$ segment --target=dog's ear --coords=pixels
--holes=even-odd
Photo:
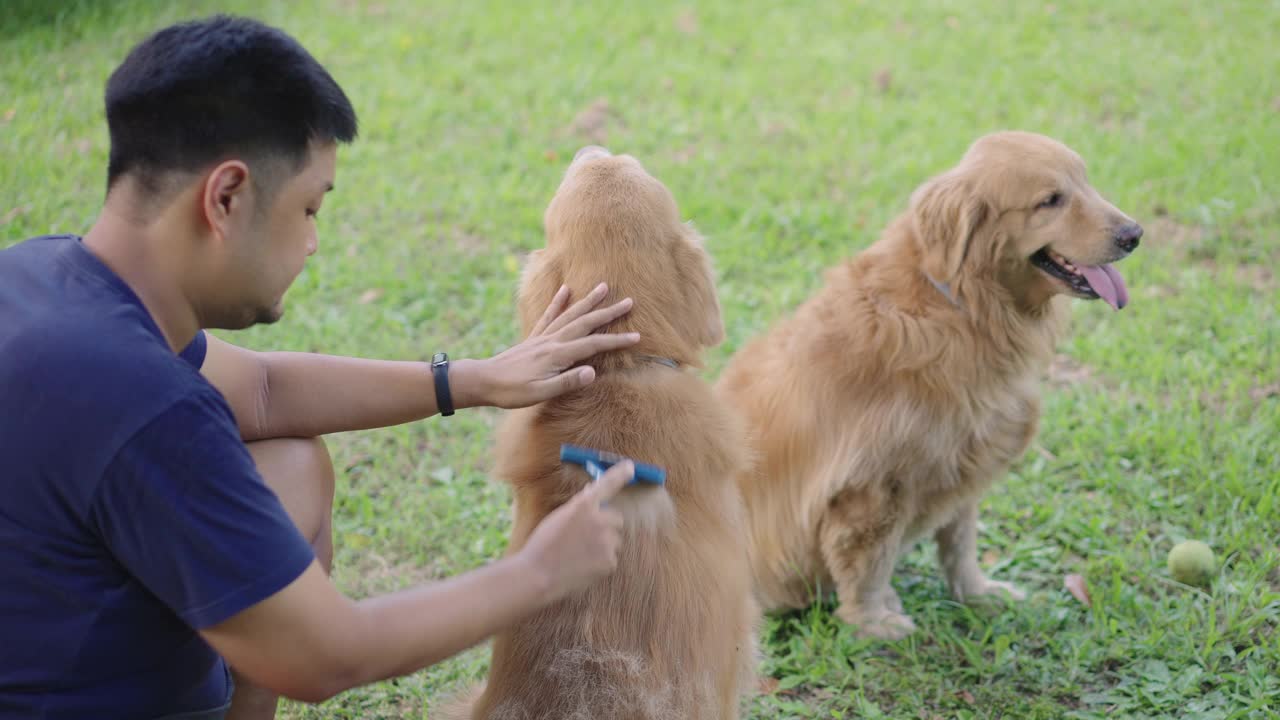
[[[713,347],[723,341],[724,331],[721,309],[717,294],[711,258],[705,249],[701,236],[690,225],[681,225],[680,231],[686,237],[676,244],[675,265],[678,275],[675,286],[682,295],[674,299],[682,309],[679,330],[694,346]]]
[[[538,249],[530,253],[523,271],[517,299],[517,303],[522,331],[522,337],[526,338],[543,315],[564,281],[564,274],[556,257],[548,255],[546,249]]]
[[[979,195],[971,182],[961,173],[952,170],[929,181],[914,192],[911,198],[911,215],[924,260],[926,273],[939,282],[948,282],[956,278],[967,255],[973,237],[990,216],[989,206]]]

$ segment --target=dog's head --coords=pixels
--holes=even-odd
[[[1124,258],[1136,248],[1144,230],[1105,199],[1087,181],[1084,160],[1061,142],[1028,132],[1000,132],[977,139],[956,167],[934,178],[913,193],[911,211],[926,271],[937,282],[962,283],[975,277],[999,282],[1023,307],[1039,307],[1058,294],[1105,301],[1118,310],[1129,302],[1124,280],[1110,264]]]
[[[583,297],[600,282],[608,283],[609,293],[602,306],[628,296],[634,299],[633,310],[607,327],[607,331],[639,331],[642,339],[632,352],[668,358],[698,367],[702,349],[719,344],[724,332],[710,261],[699,233],[680,220],[676,204],[669,190],[630,155],[615,155],[596,145],[578,150],[545,214],[546,247],[532,253],[524,273],[518,301],[523,330],[526,335],[545,311],[561,284],[568,285],[574,299]]]

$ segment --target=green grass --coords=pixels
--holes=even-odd
[[[1263,718],[1280,711],[1280,284],[1273,273],[1280,256],[1280,5],[1273,1],[946,2],[781,4],[752,1],[629,5],[474,2],[43,2],[20,0],[0,11],[0,245],[37,233],[87,230],[101,201],[107,145],[100,103],[104,79],[129,46],[157,25],[219,8],[249,13],[286,27],[331,68],[362,114],[362,138],[340,152],[338,186],[322,212],[322,246],[293,291],[284,323],[225,336],[250,346],[425,360],[435,350],[484,357],[514,340],[513,296],[522,254],[542,243],[540,217],[573,150],[593,138],[578,116],[603,99],[598,140],[639,158],[675,192],[684,213],[706,233],[719,273],[728,340],[710,356],[712,378],[734,350],[818,286],[822,269],[868,244],[923,179],[955,162],[975,136],[1012,126],[1056,135],[1087,158],[1093,183],[1148,229],[1140,250],[1122,266],[1135,300],[1124,312],[1077,302],[1036,445],[984,504],[983,565],[1033,592],[1021,606],[980,611],[948,601],[927,545],[906,557],[895,580],[920,632],[899,643],[859,642],[831,616],[831,602],[766,622],[764,671],[778,680],[778,690],[751,702],[750,717],[1033,718]],[[469,414],[330,439],[338,470],[336,582],[360,597],[465,570],[497,556],[505,546],[508,495],[487,477],[495,412]],[[485,670],[486,649],[480,648],[425,672],[344,694],[320,707],[283,703],[286,718],[427,717],[435,699]],[[1179,586],[1166,578],[1164,554],[1184,537],[1209,541],[1223,563],[1210,593]],[[1087,577],[1094,605],[1085,607],[1062,588],[1068,572]]]

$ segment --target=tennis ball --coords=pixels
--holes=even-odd
[[[1216,562],[1213,552],[1209,546],[1199,541],[1185,541],[1174,546],[1169,552],[1167,561],[1170,574],[1179,582],[1187,585],[1206,586],[1216,571]]]

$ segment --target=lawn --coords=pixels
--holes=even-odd
[[[86,231],[101,202],[108,147],[100,100],[104,79],[130,46],[160,24],[224,8],[286,27],[332,70],[361,113],[361,138],[340,151],[337,186],[321,214],[321,247],[291,293],[284,322],[221,336],[252,346],[420,360],[441,349],[457,356],[487,356],[515,340],[513,295],[523,254],[542,243],[541,214],[574,150],[589,141],[635,155],[673,190],[683,212],[706,234],[717,268],[728,339],[710,355],[709,379],[736,349],[819,286],[823,269],[868,245],[921,181],[954,163],[976,136],[1001,127],[1034,130],[1058,137],[1086,157],[1092,183],[1147,228],[1140,250],[1120,265],[1134,298],[1123,312],[1080,301],[1047,383],[1042,429],[1035,444],[985,502],[980,547],[983,567],[1032,591],[1024,604],[978,611],[948,601],[928,544],[905,557],[894,582],[921,630],[896,644],[859,641],[832,616],[832,600],[765,623],[763,672],[777,682],[748,706],[752,718],[1264,718],[1280,713],[1280,283],[1280,4],[1272,0],[1194,1],[984,2],[665,3],[357,2],[7,0],[0,8],[0,247],[37,233]],[[328,438],[338,471],[335,581],[357,598],[456,573],[498,557],[506,544],[508,494],[488,477],[496,412],[475,411],[400,427]],[[426,672],[342,694],[318,708],[283,702],[284,718],[426,718],[436,700],[486,670],[482,646]],[[1208,592],[1173,583],[1164,567],[1168,548],[1187,537],[1211,543],[1221,566]],[[1068,573],[1086,577],[1093,604],[1084,605],[1063,588]]]

